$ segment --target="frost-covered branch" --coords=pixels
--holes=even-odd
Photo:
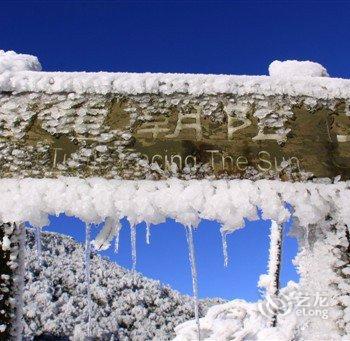
[[[277,313],[275,305],[276,298],[277,298],[279,293],[280,279],[281,257],[282,244],[283,228],[282,224],[279,224],[275,221],[271,221],[270,238],[270,244],[268,266],[268,274],[260,276],[258,286],[261,288],[265,288],[265,297],[268,301],[271,306],[273,313],[271,320],[271,325],[275,328],[277,321]]]
[[[25,230],[23,224],[11,223],[2,223],[0,226],[0,292],[0,340],[20,340],[22,331],[22,296],[23,282],[24,260],[24,236]]]

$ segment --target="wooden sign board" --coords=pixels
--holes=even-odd
[[[75,176],[81,177],[98,176],[109,178],[138,179],[162,179],[174,176],[187,179],[194,178],[244,178],[248,179],[269,178],[279,178],[283,180],[303,180],[314,177],[335,177],[340,175],[342,179],[350,179],[350,118],[340,104],[335,111],[320,105],[312,110],[304,106],[291,105],[288,111],[278,112],[268,107],[258,112],[253,103],[243,114],[234,107],[230,113],[227,109],[227,98],[210,97],[205,103],[215,103],[214,114],[209,113],[206,107],[202,105],[203,99],[181,97],[177,99],[154,95],[137,97],[108,96],[72,102],[64,106],[65,101],[56,104],[49,98],[30,99],[23,110],[31,111],[30,120],[16,123],[21,127],[23,136],[19,138],[14,135],[15,128],[0,124],[0,177],[40,177]],[[16,102],[16,96],[9,96],[8,101]],[[268,110],[267,114],[262,115],[263,110]]]

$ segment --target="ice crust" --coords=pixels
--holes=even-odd
[[[164,94],[183,93],[197,96],[201,95],[222,94],[226,93],[241,96],[253,94],[258,94],[266,96],[285,94],[291,96],[308,96],[321,99],[338,98],[350,98],[350,80],[324,77],[328,75],[327,70],[317,63],[306,61],[301,62],[295,61],[274,61],[269,68],[270,76],[223,75],[147,73],[69,72],[37,72],[42,69],[37,58],[33,56],[17,54],[12,51],[6,52],[0,50],[0,92],[12,92],[16,93],[31,92],[43,92],[48,94],[57,93],[91,93],[102,94],[113,93],[133,95],[142,94]]]
[[[58,215],[62,213],[79,218],[86,223],[102,223],[108,218],[117,221],[126,216],[132,225],[136,225],[144,221],[151,224],[163,223],[167,218],[172,218],[185,226],[197,226],[201,219],[215,220],[221,223],[224,230],[231,231],[244,226],[244,218],[251,220],[258,219],[258,208],[262,210],[262,218],[282,223],[290,218],[291,213],[286,207],[286,202],[293,206],[293,216],[298,218],[300,226],[307,226],[320,220],[332,207],[336,207],[344,223],[350,224],[350,213],[347,206],[350,201],[350,182],[339,182],[334,184],[314,183],[292,183],[275,180],[261,180],[257,181],[243,180],[183,180],[173,179],[161,181],[147,181],[110,180],[99,178],[90,178],[84,179],[63,177],[56,179],[0,179],[0,186],[2,194],[0,198],[0,221],[30,222],[34,226],[45,226],[48,222],[48,215]]]

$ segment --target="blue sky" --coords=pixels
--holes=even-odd
[[[152,1],[148,2],[136,1],[1,1],[0,6],[0,49],[9,50],[37,55],[46,71],[102,71],[219,73],[232,74],[267,74],[269,63],[276,59],[293,59],[318,61],[326,67],[331,76],[350,78],[349,58],[350,52],[350,1],[294,1]],[[266,271],[269,221],[248,222],[246,228],[228,236],[230,262],[228,268],[223,267],[221,244],[218,223],[205,221],[195,234],[199,279],[199,293],[201,297],[214,297],[256,299],[259,295],[256,286],[259,274]],[[185,293],[191,293],[191,283],[184,229],[172,220],[152,228],[151,246],[145,243],[145,226],[138,226],[138,264],[137,269],[149,277],[158,279]],[[53,217],[49,229],[72,235],[78,240],[84,240],[84,225],[73,218]],[[129,230],[125,220],[121,235],[120,253],[116,256],[111,249],[104,254],[123,266],[130,268],[131,264]],[[296,241],[286,236],[283,252],[282,283],[298,277],[290,262],[296,252]]]

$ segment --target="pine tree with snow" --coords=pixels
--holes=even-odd
[[[116,340],[170,340],[175,336],[174,329],[178,324],[194,318],[193,301],[191,297],[181,294],[162,284],[157,281],[148,279],[139,274],[122,268],[106,259],[102,258],[93,252],[91,256],[91,336],[100,340],[114,336]],[[42,233],[42,264],[39,265],[36,253],[32,251],[35,247],[34,233],[27,231],[27,250],[24,298],[24,333],[29,338],[38,335],[49,335],[59,337],[69,337],[75,340],[83,340],[87,334],[88,318],[84,263],[84,247],[67,237],[52,233]],[[209,306],[224,302],[219,299],[200,300],[199,309],[199,315],[203,315]]]

